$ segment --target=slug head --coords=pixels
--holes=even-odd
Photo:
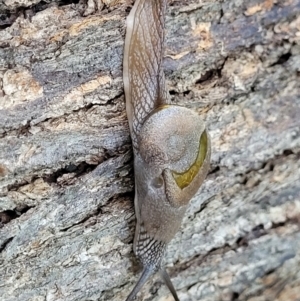
[[[180,226],[182,217],[188,203],[198,190],[202,183],[208,171],[210,159],[210,141],[205,128],[204,124],[198,114],[193,111],[183,107],[166,105],[158,108],[149,115],[142,127],[139,137],[139,151],[135,157],[135,169],[137,194],[136,195],[140,218],[147,233],[158,240],[168,243],[175,234]]]
[[[158,108],[149,115],[142,126],[138,139],[138,149],[135,153],[134,163],[136,187],[135,202],[137,221],[134,250],[145,267],[141,278],[133,292],[135,295],[151,274],[158,271],[161,267],[161,261],[167,244],[179,229],[188,203],[200,187],[208,171],[210,159],[210,141],[201,118],[193,111],[183,107],[166,105]],[[166,272],[161,274],[176,300],[179,300]]]

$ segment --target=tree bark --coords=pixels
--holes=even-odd
[[[0,295],[2,301],[103,300],[124,300],[137,280],[140,271],[132,250],[135,221],[133,203],[134,189],[131,144],[125,109],[122,76],[122,63],[126,16],[130,9],[128,1],[88,1],[87,5],[77,1],[3,0],[0,6]],[[198,1],[175,1],[169,4],[166,29],[165,73],[173,102],[196,110],[205,119],[212,141],[212,164],[207,180],[191,202],[180,231],[168,246],[165,263],[181,300],[222,301],[246,300],[257,301],[300,301],[300,295],[300,16],[300,0]],[[174,300],[157,275],[144,288],[139,296],[140,300]]]

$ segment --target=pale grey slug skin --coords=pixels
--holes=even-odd
[[[139,146],[141,155],[146,162],[149,155],[148,151],[152,146],[157,148],[161,154],[158,157],[164,156],[165,162],[157,162],[157,157],[154,156],[151,163],[155,165],[156,162],[161,164],[164,163],[164,167],[181,172],[183,172],[189,168],[196,159],[199,148],[199,144],[201,133],[204,131],[205,127],[198,115],[193,110],[178,106],[169,106],[158,111],[147,119],[142,128],[140,134]]]
[[[141,278],[126,301],[133,300],[142,286],[153,273],[162,268],[161,263],[166,246],[178,231],[189,201],[195,194],[206,177],[209,168],[210,156],[210,140],[202,120],[196,112],[180,106],[171,105],[162,66],[163,56],[165,19],[167,0],[136,0],[128,18],[124,54],[123,73],[127,112],[134,153],[135,191],[135,209],[137,222],[134,243],[134,252],[141,261],[144,268]],[[179,299],[166,271],[162,270],[161,274],[169,288],[175,300]]]

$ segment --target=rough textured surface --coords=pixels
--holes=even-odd
[[[137,279],[138,267],[132,251],[134,227],[132,154],[124,103],[122,77],[122,58],[125,28],[124,23],[130,1],[88,1],[87,5],[80,1],[73,1],[6,0],[0,4],[0,280],[0,299],[5,301],[26,300],[124,300]],[[300,295],[300,78],[300,0],[200,1],[175,1],[171,2],[168,13],[165,70],[173,102],[194,108],[205,118],[212,140],[213,151],[211,172],[201,190],[192,201],[180,231],[169,246],[165,260],[181,300],[203,300],[300,301]],[[157,276],[141,291],[140,300],[171,301],[171,296]]]

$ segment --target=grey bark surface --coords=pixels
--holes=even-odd
[[[133,177],[131,144],[125,109],[122,78],[122,64],[125,27],[130,1],[89,1],[87,6],[77,1],[3,0],[0,4],[0,284],[0,301],[102,300],[124,300],[137,280],[139,269],[132,250],[135,222],[133,204]],[[173,103],[193,108],[206,120],[212,142],[212,164],[207,180],[191,202],[180,231],[168,247],[165,263],[181,300],[226,301],[242,300],[261,301],[300,301],[300,0],[198,1],[171,1],[168,11],[166,29],[165,73]],[[171,301],[172,297],[157,275],[142,290],[138,300]]]

